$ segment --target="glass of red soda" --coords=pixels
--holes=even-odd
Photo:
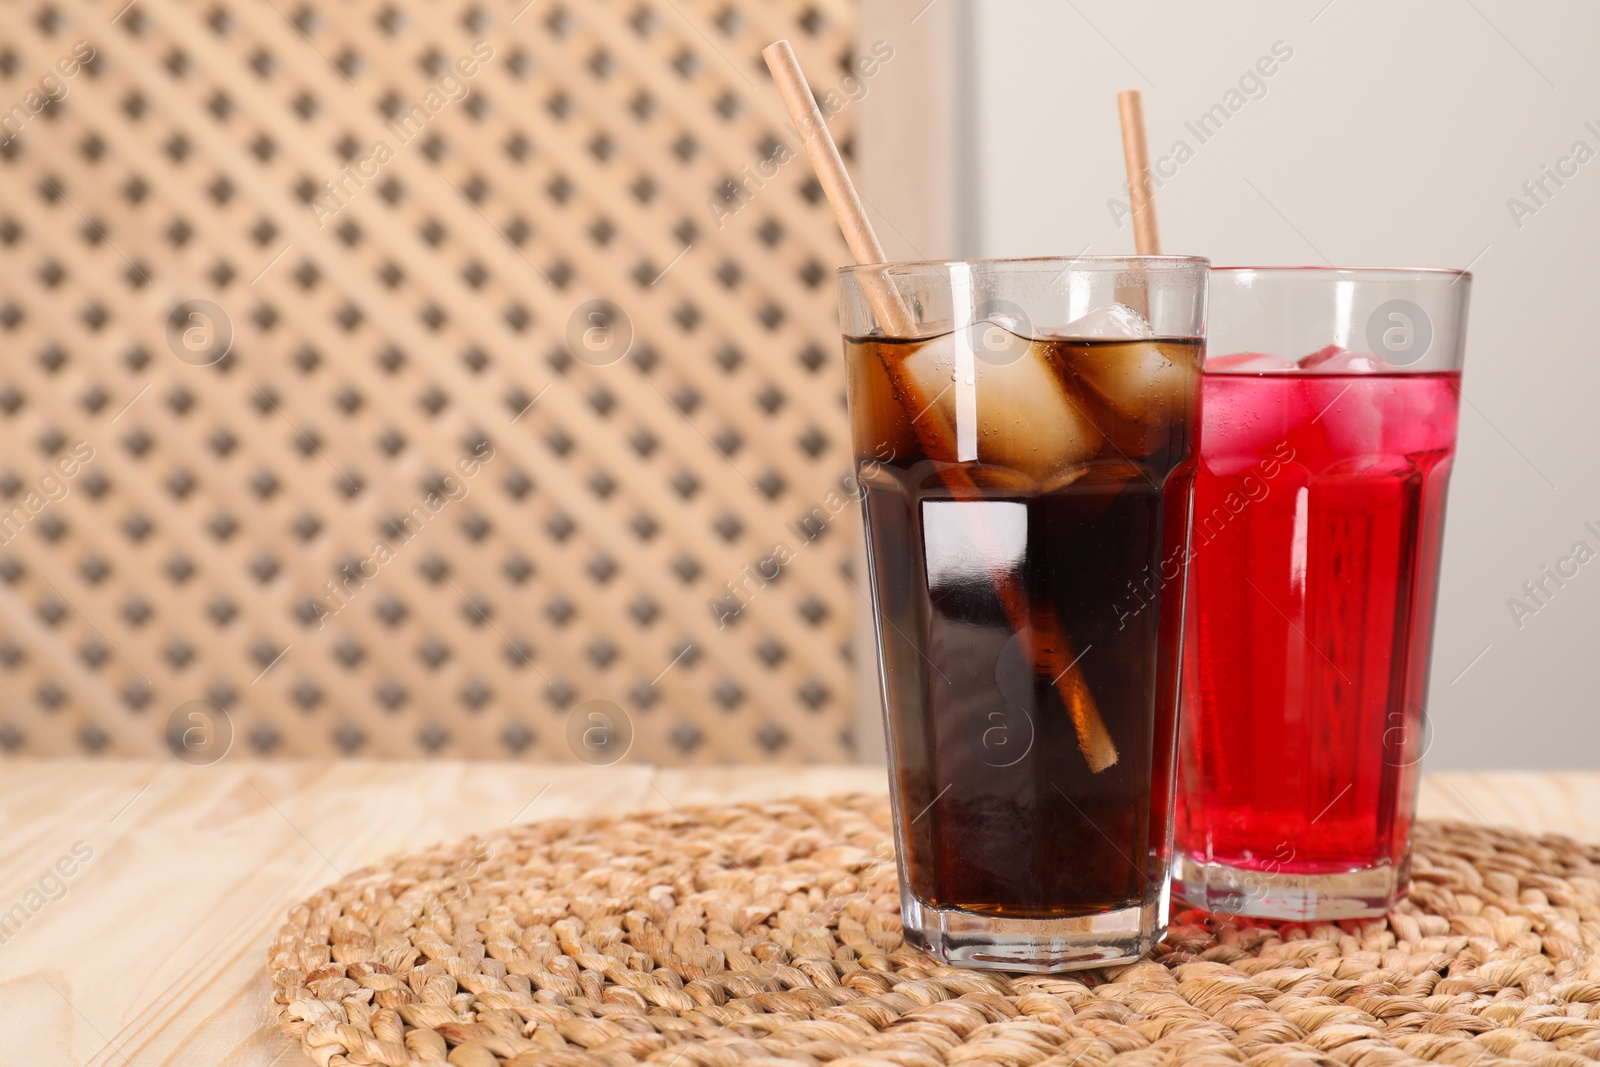
[[[1331,920],[1384,914],[1403,896],[1409,879],[1410,836],[1421,759],[1427,747],[1426,703],[1446,487],[1454,455],[1470,275],[1451,270],[1220,268],[1213,271],[1193,520],[1186,552],[1188,577],[1174,895],[1208,911],[1287,920]]]

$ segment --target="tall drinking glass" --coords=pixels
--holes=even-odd
[[[1202,258],[1093,258],[871,265],[841,270],[841,304],[856,458],[864,508],[884,699],[904,926],[908,943],[955,964],[1051,972],[1138,956],[1163,934],[1167,917],[1176,704],[1182,605],[1181,559],[1191,493],[1207,275]],[[1180,570],[1147,592],[1140,583],[1170,558]]]
[[[1421,755],[1446,485],[1453,458],[1470,276],[1456,271],[1226,268],[1214,270],[1189,576],[1175,894],[1212,911],[1294,920],[1337,919],[1383,914],[1403,895],[1409,878],[1410,835]]]

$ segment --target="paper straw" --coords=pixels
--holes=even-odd
[[[885,263],[885,254],[866,215],[865,210],[788,40],[778,40],[763,50],[762,54],[828,200],[854,260],[858,264]],[[914,337],[914,321],[898,295],[885,280],[865,279],[863,289],[886,336],[898,338]]]
[[[1122,139],[1128,183],[1136,250],[1139,255],[1160,255],[1160,248],[1153,195],[1149,177],[1149,165],[1140,91],[1128,90],[1118,93],[1118,100]]]
[[[1118,762],[1119,756],[1077,663],[1078,658],[1053,611],[1035,609],[1010,573],[995,569],[990,576],[1013,632],[1027,635],[1030,663],[1045,669],[1059,692],[1078,736],[1079,748],[1092,772],[1098,773]],[[768,46],[762,53],[796,129],[800,132],[807,152],[854,259],[859,264],[883,263],[885,257],[861,202],[790,45],[782,39]],[[862,288],[888,338],[914,338],[914,319],[895,289],[882,277],[865,277]],[[964,467],[944,464],[938,475],[958,501],[974,502],[982,495]],[[978,544],[984,543],[985,534],[980,515],[969,515]]]

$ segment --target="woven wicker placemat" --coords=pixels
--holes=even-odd
[[[1014,976],[944,967],[902,945],[886,800],[856,796],[529,825],[400,857],[342,880],[293,910],[269,954],[279,1023],[320,1065],[452,1063],[464,1067],[618,1067],[637,1063],[705,1067],[739,1064],[1052,1067],[1182,1063],[1386,1065],[1427,1061],[1476,1067],[1499,1063],[1584,1064],[1600,1057],[1600,847],[1455,824],[1419,825],[1411,898],[1386,919],[1325,925],[1225,925],[1182,913],[1152,956],[1136,964],[1060,976]]]

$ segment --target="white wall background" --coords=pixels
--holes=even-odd
[[[928,99],[894,80],[920,77],[918,61],[891,69],[863,106],[863,178],[870,200],[888,214],[882,235],[891,258],[1132,252],[1131,227],[1115,225],[1106,204],[1124,185],[1115,92],[1143,89],[1152,159],[1183,138],[1196,153],[1157,194],[1164,251],[1208,255],[1215,263],[1470,266],[1475,274],[1459,451],[1451,489],[1431,694],[1431,768],[1600,768],[1600,557],[1518,627],[1507,602],[1581,540],[1600,552],[1600,136],[1600,6],[1588,2],[1523,4],[1508,0],[1235,0],[1227,5],[1069,0],[935,0],[937,10],[879,0],[868,5],[867,34],[915,45],[931,18],[956,27],[957,50],[944,65],[960,92],[953,112],[929,113]],[[900,216],[931,181],[916,171],[940,155],[873,155],[873,126],[925,122],[931,131],[954,128],[952,221]],[[1204,145],[1184,126],[1220,100],[1280,40],[1294,55]],[[1521,188],[1583,141],[1595,156],[1518,226],[1506,204]]]

